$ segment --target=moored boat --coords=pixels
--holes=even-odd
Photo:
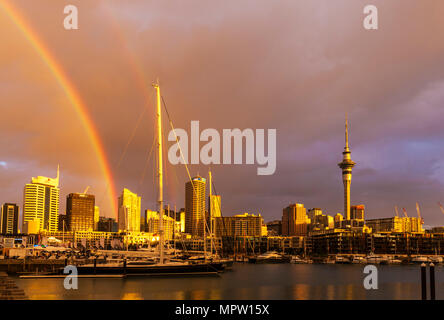
[[[278,253],[274,251],[271,252],[267,252],[263,254],[248,259],[249,264],[250,263],[286,263],[290,262],[290,256],[286,256]]]

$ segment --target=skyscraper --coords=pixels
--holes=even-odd
[[[67,196],[66,215],[68,231],[94,231],[95,196],[93,195],[79,193],[72,193]]]
[[[3,234],[17,234],[18,232],[19,209],[19,208],[16,204],[8,203],[3,204],[3,205],[1,209],[0,222],[0,233]]]
[[[349,221],[351,219],[350,214],[350,187],[352,176],[352,169],[356,163],[351,160],[351,154],[349,146],[348,137],[348,123],[346,117],[345,128],[345,145],[343,153],[343,161],[337,165],[342,169],[343,184],[344,186],[344,212],[345,220]]]
[[[195,236],[204,236],[204,229],[206,190],[206,179],[199,176],[196,177],[192,178],[192,180],[186,183],[185,188],[185,232]]]
[[[214,218],[222,216],[221,215],[221,196],[219,195],[211,195],[209,198],[209,212],[210,216]]]
[[[118,207],[119,213],[118,220],[118,229],[122,231],[136,232],[140,232],[140,225],[141,203],[141,197],[136,194],[125,188],[124,188],[121,195],[118,199]]]
[[[25,225],[29,222],[39,225],[39,230],[56,231],[58,230],[59,200],[59,169],[57,169],[57,178],[50,178],[39,176],[36,178],[32,178],[31,183],[26,184],[24,188],[23,220],[24,229],[29,229]]]
[[[295,203],[297,204],[292,204],[287,207],[283,209],[282,224],[282,235],[287,236],[303,236],[307,235],[307,227],[311,220],[307,217],[306,210],[303,204]]]

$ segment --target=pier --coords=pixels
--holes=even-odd
[[[0,272],[0,300],[23,300],[27,299],[27,297],[24,291],[18,287],[13,279],[8,276],[6,272]]]

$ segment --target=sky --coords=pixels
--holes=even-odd
[[[318,207],[332,215],[343,211],[343,190],[341,172],[337,165],[343,159],[345,114],[348,113],[351,155],[355,163],[351,188],[351,203],[366,205],[366,219],[394,216],[394,206],[405,207],[410,216],[416,216],[415,202],[419,202],[426,225],[444,225],[444,216],[436,203],[444,200],[444,128],[442,124],[444,117],[444,2],[431,0],[372,0],[379,12],[379,30],[365,30],[362,25],[367,0],[290,0],[190,1],[104,0],[36,1],[14,0],[13,4],[60,65],[86,105],[104,147],[118,194],[125,187],[142,196],[142,210],[156,208],[155,166],[152,148],[155,132],[155,108],[152,81],[159,79],[163,96],[175,127],[189,131],[191,120],[199,120],[201,129],[277,129],[277,172],[268,176],[257,176],[257,165],[211,165],[216,191],[222,196],[222,213],[226,216],[247,212],[261,215],[268,221],[281,218],[283,208],[292,203],[303,203],[307,208]],[[83,191],[89,185],[103,216],[113,216],[109,188],[84,125],[50,70],[20,30],[2,9],[0,13],[0,113],[0,202],[14,202],[23,205],[23,186],[36,176],[55,177],[58,163],[61,171],[60,211],[64,213],[67,193]],[[178,209],[184,206],[184,185],[188,178],[185,167],[166,162],[164,202]],[[79,13],[79,29],[67,31],[63,28],[64,5],[77,5]],[[189,165],[191,175],[207,176],[209,167],[204,165]],[[170,130],[164,113],[165,138]]]

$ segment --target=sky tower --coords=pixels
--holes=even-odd
[[[343,161],[337,165],[342,169],[343,184],[344,186],[344,215],[349,222],[350,219],[350,189],[352,174],[352,169],[356,163],[351,160],[351,154],[348,141],[348,124],[347,117],[346,115],[345,128],[345,145],[343,153]]]

